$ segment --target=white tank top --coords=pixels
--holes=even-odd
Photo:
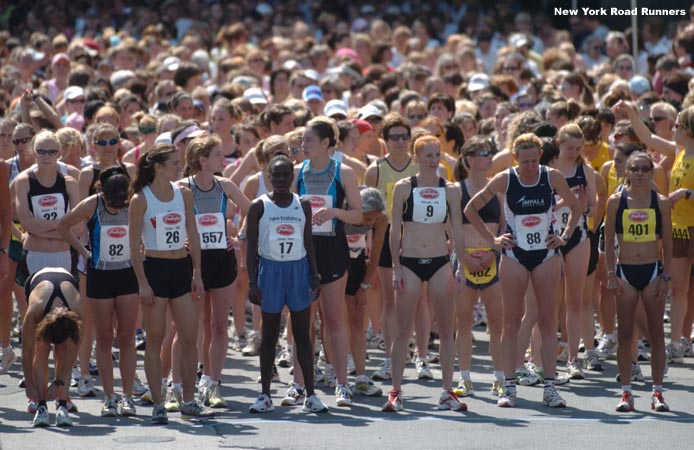
[[[292,204],[285,208],[278,207],[265,193],[259,197],[263,201],[264,211],[259,223],[258,254],[263,258],[275,261],[295,261],[304,258],[306,254],[303,237],[306,218],[297,194],[293,194]]]
[[[145,250],[177,250],[183,248],[187,237],[185,223],[185,206],[182,194],[178,186],[171,182],[173,190],[173,200],[169,202],[162,202],[154,195],[149,186],[145,186],[142,191],[144,193],[147,205],[143,220],[142,235]]]
[[[262,195],[268,194],[270,192],[267,188],[265,181],[264,175],[260,172],[258,190],[256,194],[256,198],[258,198]]]

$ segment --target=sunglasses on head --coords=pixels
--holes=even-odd
[[[25,144],[30,141],[33,137],[33,136],[31,137],[27,137],[14,139],[13,138],[12,143],[16,145]]]
[[[291,154],[295,155],[301,152],[302,150],[302,148],[300,147],[289,147],[289,152],[290,150]]]
[[[97,140],[96,139],[95,144],[101,147],[112,146],[116,145],[121,140],[118,138],[113,138],[109,140],[103,139]]]
[[[630,166],[628,169],[630,172],[635,173],[639,172],[644,173],[648,173],[652,171],[653,169],[651,166],[647,165],[638,165],[633,166]]]
[[[35,150],[38,155],[46,155],[53,156],[57,154],[59,150],[55,149],[37,149]]]
[[[401,141],[406,141],[410,139],[410,135],[409,133],[397,134],[394,133],[389,135],[388,139],[395,142],[398,141],[403,140]]]

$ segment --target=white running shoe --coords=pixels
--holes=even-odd
[[[68,427],[73,425],[71,418],[67,409],[65,406],[59,406],[56,412],[56,426],[61,427]]]
[[[305,398],[303,405],[303,411],[306,412],[320,413],[328,411],[328,407],[315,395]]]
[[[553,384],[550,384],[545,386],[543,394],[543,404],[550,407],[555,408],[561,408],[566,407],[566,401],[561,397]]]
[[[417,378],[420,380],[434,380],[434,376],[429,367],[428,362],[424,359],[419,359],[419,357],[416,361],[416,366]]]
[[[45,406],[39,406],[36,411],[33,421],[33,427],[48,427],[50,424],[50,419],[47,407]]]
[[[249,413],[264,413],[274,411],[274,406],[270,397],[265,394],[260,394],[257,399],[255,403],[249,407]]]
[[[285,396],[281,401],[281,406],[295,406],[303,402],[305,396],[304,389],[300,387],[297,383],[290,383]]]
[[[12,348],[8,347],[2,351],[2,356],[0,360],[0,374],[5,374],[9,371],[16,360],[16,355]]]

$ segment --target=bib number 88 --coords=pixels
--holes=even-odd
[[[526,236],[527,243],[530,245],[539,244],[541,243],[541,235],[538,231],[534,233],[528,233]]]

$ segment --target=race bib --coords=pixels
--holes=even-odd
[[[689,228],[685,226],[681,226],[673,225],[673,229],[672,234],[673,239],[680,239],[689,240],[690,238]]]
[[[304,197],[310,201],[312,214],[313,215],[319,210],[325,208],[332,208],[333,197],[329,195],[307,195]],[[333,220],[329,220],[320,225],[312,224],[312,230],[314,233],[333,234],[334,231]]]
[[[355,235],[347,235],[347,239],[350,252],[350,257],[354,259],[359,257],[359,256],[366,247],[366,238],[365,234],[357,234]]]
[[[285,224],[270,225],[269,244],[270,259],[274,261],[292,261],[301,259],[303,246],[303,230],[295,225],[283,223]]]
[[[216,213],[198,214],[195,216],[197,229],[200,237],[201,247],[202,250],[215,249],[226,249],[227,245],[226,238],[226,222],[224,216],[221,212]]]
[[[652,242],[656,240],[655,225],[655,210],[651,208],[646,209],[625,209],[622,216],[623,230],[623,242]]]
[[[546,214],[519,215],[515,217],[517,245],[522,249],[527,251],[540,250],[545,250],[547,247],[546,240],[549,229],[549,222]]]
[[[446,201],[445,188],[421,187],[416,187],[412,189],[413,207],[413,211],[412,218],[414,222],[423,223],[441,223],[445,221],[446,215]]]
[[[554,217],[558,228],[562,231],[565,229],[568,222],[571,211],[570,207],[561,207],[554,212]]]
[[[31,198],[34,216],[36,218],[51,221],[60,220],[65,214],[65,200],[62,194],[43,194],[45,195],[32,196]]]
[[[177,250],[184,247],[187,236],[185,226],[185,220],[182,213],[174,212],[156,214],[156,250]]]
[[[99,258],[101,261],[114,263],[128,261],[130,258],[129,235],[129,231],[127,226],[116,225],[118,226],[102,226],[100,233],[100,249]]]
[[[464,270],[466,279],[475,284],[481,285],[490,283],[497,275],[497,267],[496,256],[489,267],[478,272],[470,272],[466,265]],[[467,251],[475,258],[480,258],[491,250],[490,248],[468,248]]]

